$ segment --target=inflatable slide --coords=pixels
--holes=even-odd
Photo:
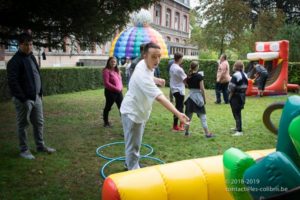
[[[268,69],[269,75],[267,81],[265,90],[263,95],[283,95],[287,94],[288,90],[293,91],[299,91],[299,85],[295,84],[288,84],[288,63],[289,45],[289,41],[285,40],[280,41],[262,42],[255,42],[255,53],[247,53],[247,59],[251,61],[257,61]],[[258,90],[255,84],[251,79],[251,75],[248,74],[250,79],[247,91],[246,93],[248,96],[257,95]]]

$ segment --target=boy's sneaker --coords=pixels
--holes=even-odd
[[[56,152],[56,149],[50,147],[44,146],[43,147],[39,147],[37,148],[37,152],[45,152],[49,154],[53,154],[52,153]]]
[[[190,133],[189,132],[185,132],[185,135],[183,136],[189,137],[190,135]]]
[[[108,123],[104,123],[104,127],[109,128],[113,127],[112,126],[110,122],[106,122]]]
[[[207,138],[212,138],[216,136],[212,133],[208,133],[210,134],[205,134],[206,139]]]
[[[179,131],[184,131],[184,128],[182,128],[177,125],[175,126],[173,126],[172,131],[178,132]]]
[[[21,151],[20,155],[22,158],[29,159],[30,160],[35,159],[35,158],[29,150],[27,150],[22,152]]]
[[[242,136],[243,134],[244,133],[240,131],[236,131],[232,136]]]

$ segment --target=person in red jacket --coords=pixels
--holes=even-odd
[[[111,127],[111,124],[108,119],[109,111],[110,111],[113,104],[116,103],[119,110],[123,99],[122,89],[123,89],[122,79],[120,71],[117,64],[117,59],[114,57],[109,57],[109,58],[105,67],[102,72],[103,78],[103,83],[105,88],[104,91],[105,96],[106,100],[105,106],[103,112],[104,127]]]

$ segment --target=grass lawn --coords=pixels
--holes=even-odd
[[[106,161],[96,156],[95,151],[97,147],[109,143],[123,140],[121,123],[117,108],[113,106],[110,117],[114,128],[103,128],[102,115],[105,100],[102,89],[96,90],[44,97],[45,133],[46,144],[57,149],[57,154],[47,155],[40,153],[36,153],[31,128],[28,133],[29,143],[36,160],[27,160],[19,158],[18,141],[15,130],[15,112],[12,102],[1,102],[0,107],[0,199],[7,200],[18,200],[87,199],[99,199],[101,195],[101,188],[103,181],[99,174],[99,169]],[[266,97],[260,98],[248,97],[243,114],[243,122],[244,136],[234,138],[230,134],[230,128],[235,126],[229,105],[214,105],[214,91],[208,89],[207,94],[208,98],[206,107],[209,129],[218,136],[210,140],[205,138],[199,120],[195,114],[191,124],[191,137],[185,138],[182,133],[175,133],[171,131],[173,116],[159,104],[155,102],[151,116],[146,126],[143,142],[152,145],[155,151],[153,156],[168,162],[221,154],[230,147],[235,147],[245,150],[273,148],[276,143],[276,137],[265,128],[262,122],[262,114],[266,106],[274,102],[285,101],[287,96]],[[115,146],[103,151],[108,156],[123,156],[123,146]],[[122,170],[123,162],[113,163],[106,172],[110,173]],[[278,124],[281,111],[276,111],[271,117]],[[168,89],[162,90],[168,95]]]

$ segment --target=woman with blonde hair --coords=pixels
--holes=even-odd
[[[192,63],[191,61],[190,67],[186,81],[187,86],[190,90],[189,94],[185,103],[186,108],[185,113],[190,119],[191,121],[193,113],[196,113],[199,118],[200,118],[202,126],[204,130],[206,138],[210,138],[214,136],[213,134],[209,132],[206,117],[206,113],[205,106],[206,102],[205,93],[204,83],[203,76],[198,71],[198,63],[193,61]],[[185,136],[189,136],[190,135],[189,130],[189,125],[185,125]]]
[[[235,136],[239,136],[243,135],[242,128],[242,118],[241,111],[244,107],[246,98],[246,92],[248,85],[248,80],[247,76],[244,72],[244,65],[242,61],[238,60],[239,61],[236,61],[233,67],[234,74],[233,75],[230,82],[228,87],[229,93],[229,100],[232,111],[232,113],[236,123],[236,127],[231,129],[236,132],[232,135]]]

